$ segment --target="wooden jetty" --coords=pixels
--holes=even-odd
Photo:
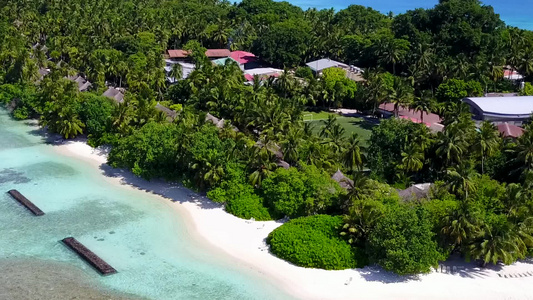
[[[41,216],[45,214],[44,212],[35,205],[18,191],[14,189],[7,192],[16,200],[24,206],[29,210],[35,215],[37,216]]]
[[[67,237],[61,241],[70,248],[97,270],[99,272],[103,275],[109,275],[117,273],[117,271],[98,256],[74,238],[72,237]]]

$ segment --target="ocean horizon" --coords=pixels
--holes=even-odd
[[[418,8],[430,8],[435,6],[439,0],[347,0],[331,0],[327,1],[321,0],[286,0],[286,1],[303,9],[311,8],[324,9],[328,9],[332,8],[336,10],[344,9],[350,5],[361,5],[370,7],[383,13],[391,12],[395,14],[399,14],[411,10]],[[533,0],[510,0],[506,1],[496,0],[484,0],[483,4],[492,6],[496,12],[507,25],[513,26],[524,29],[533,30]]]

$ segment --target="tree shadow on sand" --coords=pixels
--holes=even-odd
[[[462,258],[458,256],[454,256],[446,261],[440,263],[436,271],[442,273],[452,275],[457,275],[466,278],[476,279],[477,278],[486,278],[491,276],[495,272],[500,272],[503,268],[504,265],[500,264],[495,265],[489,264],[482,268],[478,262],[467,262]]]
[[[204,209],[210,209],[221,208],[223,205],[214,202],[210,200],[204,195],[199,194],[182,186],[182,185],[178,183],[168,182],[161,179],[155,179],[148,181],[137,176],[127,170],[113,168],[107,164],[103,164],[99,167],[105,177],[119,178],[122,184],[129,185],[143,191],[162,196],[173,202],[184,203],[193,203]]]
[[[395,283],[400,283],[404,282],[420,280],[420,276],[416,275],[410,276],[404,276],[396,274],[392,272],[387,271],[380,267],[375,265],[371,266],[368,266],[362,269],[356,269],[359,273],[361,277],[367,281],[372,282],[379,282],[388,284]]]

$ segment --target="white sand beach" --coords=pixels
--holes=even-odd
[[[128,171],[113,169],[106,165],[106,151],[91,148],[81,139],[53,146],[54,150],[62,154],[84,160],[102,171],[103,175],[112,183],[128,188],[141,189],[162,196],[154,197],[164,201],[178,213],[188,218],[188,231],[195,240],[209,243],[223,255],[227,254],[241,267],[273,281],[294,296],[303,299],[533,299],[533,262],[519,262],[511,266],[493,266],[482,270],[473,264],[468,264],[459,259],[447,262],[430,274],[409,278],[400,276],[384,271],[378,267],[369,267],[354,270],[330,271],[297,267],[277,258],[269,253],[264,241],[268,234],[282,224],[274,221],[258,222],[240,219],[225,212],[221,206],[177,184],[171,184],[161,181],[146,181],[136,177]]]

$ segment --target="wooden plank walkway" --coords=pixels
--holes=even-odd
[[[45,214],[44,212],[35,205],[28,199],[15,189],[13,189],[7,192],[16,200],[24,206],[29,210],[35,215],[37,216],[41,216]]]
[[[109,275],[117,273],[117,271],[98,256],[74,238],[72,237],[67,237],[61,241],[70,248],[97,270],[99,272],[103,275]]]

